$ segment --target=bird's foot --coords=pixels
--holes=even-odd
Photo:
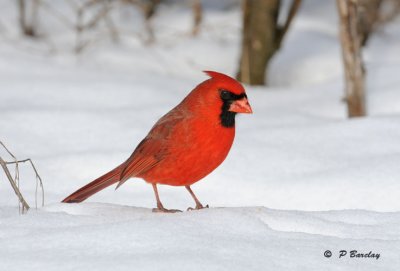
[[[209,205],[204,206],[201,204],[197,204],[195,208],[190,207],[186,210],[189,211],[198,210],[206,208],[209,208]]]
[[[181,210],[175,209],[167,209],[163,207],[162,208],[158,207],[157,208],[153,208],[152,211],[152,212],[157,213],[175,213],[182,212]]]

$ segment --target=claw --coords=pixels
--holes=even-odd
[[[201,205],[196,205],[196,207],[194,208],[191,207],[187,208],[187,211],[200,210],[200,209],[209,208],[209,207],[208,203],[206,206],[204,206],[200,204]]]
[[[175,213],[182,212],[181,210],[175,209],[158,208],[157,208],[153,208],[152,211],[152,212],[157,213]]]

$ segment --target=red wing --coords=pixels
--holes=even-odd
[[[123,184],[127,180],[132,177],[137,176],[149,170],[158,164],[165,157],[166,151],[161,144],[160,140],[155,140],[150,138],[145,138],[138,146],[134,152],[131,156],[125,163],[125,167],[122,172],[120,177],[120,181],[117,188]]]
[[[171,136],[178,123],[183,120],[182,112],[176,109],[171,111],[157,122],[146,137],[137,147],[129,159],[125,163],[125,167],[121,174],[120,181],[117,188],[123,184],[127,180],[132,177],[134,177],[144,173],[151,169],[164,159],[169,155],[169,148],[171,144],[171,140],[175,140]]]

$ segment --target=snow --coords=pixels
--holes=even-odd
[[[340,49],[336,38],[337,21],[334,2],[306,0],[280,53],[274,58],[269,71],[270,87],[246,87],[254,114],[238,117],[235,143],[226,161],[214,172],[192,187],[202,202],[210,205],[211,209],[173,214],[157,214],[150,212],[156,203],[151,187],[139,179],[132,179],[116,191],[110,187],[81,204],[59,204],[65,196],[125,160],[158,118],[175,105],[197,84],[207,78],[200,70],[216,70],[233,75],[237,66],[240,41],[240,13],[236,5],[229,8],[209,6],[206,10],[204,26],[199,37],[193,38],[188,35],[190,28],[189,8],[177,4],[163,7],[155,19],[156,43],[147,47],[139,37],[143,31],[140,17],[136,19],[135,36],[126,30],[119,44],[112,44],[106,38],[93,44],[79,56],[73,54],[74,33],[55,23],[46,24],[45,28],[51,43],[22,39],[12,23],[15,15],[14,7],[4,0],[0,4],[3,17],[0,22],[0,138],[19,159],[29,157],[33,159],[45,184],[46,205],[19,216],[15,197],[4,176],[0,173],[0,270],[111,270],[398,270],[400,266],[398,254],[400,247],[400,167],[400,107],[399,100],[400,36],[399,19],[379,30],[365,49],[368,93],[368,117],[348,120],[344,103]],[[160,195],[165,207],[185,209],[194,204],[184,188],[160,186]],[[21,188],[29,203],[34,206],[35,183],[33,174],[27,166],[21,166]],[[351,249],[366,254],[380,254],[379,258],[350,258]],[[340,250],[346,250],[349,254],[339,259]],[[323,257],[326,250],[332,251],[332,258]],[[0,156],[10,159],[2,149]]]
[[[366,270],[399,265],[400,261],[397,256],[399,241],[400,214],[393,213],[390,216],[370,211],[349,211],[311,212],[273,210],[264,207],[214,208],[197,212],[188,212],[172,215],[151,213],[150,209],[102,203],[84,203],[79,205],[51,205],[15,220],[15,210],[2,208],[2,216],[12,229],[8,230],[6,241],[2,241],[0,251],[3,256],[0,266],[3,270],[13,270],[16,264],[21,269],[75,270],[73,269],[123,270],[140,268],[142,270],[255,270],[265,269],[270,270],[282,269],[299,270],[354,270],[354,268]],[[337,258],[342,249],[355,250],[367,254],[371,250],[375,253],[380,253],[380,258]],[[330,249],[334,255],[330,258],[323,258],[323,252]],[[29,224],[29,228],[24,227],[25,222]],[[390,268],[384,270],[396,270]]]

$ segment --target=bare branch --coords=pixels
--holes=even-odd
[[[30,208],[28,204],[22,195],[19,188],[19,163],[29,162],[31,166],[35,173],[36,180],[35,197],[35,207],[37,208],[38,189],[40,185],[42,196],[42,207],[44,204],[44,189],[42,180],[32,160],[29,158],[21,160],[18,160],[8,148],[0,141],[0,144],[13,159],[14,161],[10,162],[5,160],[0,157],[0,164],[4,171],[11,185],[19,200],[19,202],[22,206],[22,213],[25,213]],[[15,177],[13,178],[7,166],[8,165],[15,164]]]
[[[12,177],[8,169],[4,160],[0,157],[0,164],[4,171],[13,189],[19,200],[19,201],[22,205],[22,213],[24,213],[30,209],[28,208],[30,208],[28,204],[25,200],[20,191],[16,183]]]
[[[400,15],[400,1],[396,0],[386,0],[383,4],[384,8],[383,12],[380,13],[376,23],[380,26],[393,20],[398,16]]]
[[[82,26],[83,28],[88,29],[95,27],[99,21],[105,17],[107,15],[111,8],[107,3],[105,3],[102,9],[93,17],[91,21],[90,21],[85,25]]]
[[[291,24],[298,11],[301,4],[302,0],[293,0],[289,10],[289,12],[285,22],[278,30],[277,45],[276,43],[277,48],[280,48],[283,40],[286,35]]]
[[[153,43],[155,41],[155,37],[154,32],[151,21],[156,11],[157,7],[161,0],[148,0],[145,2],[140,1],[136,0],[125,0],[126,2],[137,6],[142,10],[144,16],[145,22],[144,20],[145,28],[145,29],[147,33],[147,38],[145,42],[149,44]]]
[[[203,12],[201,0],[193,0],[192,6],[193,16],[193,22],[192,35],[195,36],[199,33],[200,29],[200,27],[203,17]]]

